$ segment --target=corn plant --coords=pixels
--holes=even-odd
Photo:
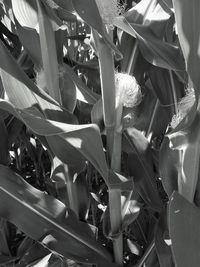
[[[9,1],[1,0],[0,5],[0,128],[1,135],[0,148],[0,266],[82,266],[189,267],[200,266],[200,233],[199,220],[200,190],[199,167],[200,154],[199,143],[199,23],[199,1],[173,0],[139,0],[135,1],[103,0],[13,0]]]

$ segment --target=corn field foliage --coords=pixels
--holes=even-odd
[[[200,267],[200,177],[199,173],[200,151],[200,51],[200,2],[193,0],[150,0],[124,1],[110,0],[0,0],[0,188],[0,266],[13,266],[22,267],[40,266],[131,267]]]

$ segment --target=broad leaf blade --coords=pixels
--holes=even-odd
[[[200,217],[200,213],[199,209],[189,202],[183,197],[176,192],[172,196],[169,203],[169,226],[170,236],[172,240],[172,247],[177,267],[189,267],[187,266],[195,267],[200,265],[200,255],[199,251],[200,243],[200,223],[199,225]]]
[[[59,84],[59,76],[58,63],[56,47],[55,38],[55,32],[54,34],[52,23],[47,14],[42,4],[37,0],[36,0],[38,9],[38,13],[39,31],[41,50],[43,65],[45,76],[46,86],[47,84],[47,89],[50,95],[59,103],[61,103],[61,98]]]
[[[168,22],[172,15],[172,11],[161,1],[153,0],[142,0],[136,5],[125,13],[125,18],[121,16],[116,18],[114,24],[132,36],[137,38],[139,47],[141,52],[146,60],[152,64],[163,68],[181,70],[185,69],[183,57],[181,53],[180,48],[167,42],[163,40],[166,29]]]
[[[200,42],[200,30],[199,26],[200,22],[199,12],[200,8],[200,2],[194,0],[190,1],[184,0],[173,0],[173,4],[175,12],[175,17],[177,25],[178,35],[180,42],[181,47],[183,52],[186,64],[186,68],[191,79],[197,96],[199,96],[200,80],[199,70],[200,62],[199,48]]]
[[[108,178],[108,169],[103,149],[102,142],[99,130],[97,126],[93,124],[78,125],[62,123],[57,121],[49,120],[43,118],[41,113],[37,109],[31,108],[27,110],[19,110],[15,109],[12,105],[7,102],[2,100],[0,103],[0,108],[8,111],[21,120],[35,133],[42,136],[47,136],[48,141],[56,155],[64,162],[68,164],[70,162],[71,158],[77,155],[79,159],[79,154],[81,154],[92,163],[101,174],[106,182]],[[70,155],[70,146],[75,149]]]
[[[12,8],[14,15],[22,27],[26,27],[30,28],[35,29],[38,23],[37,12],[36,2],[34,1],[19,0],[19,1],[12,0]]]
[[[77,99],[90,104],[95,104],[100,97],[100,96],[88,88],[87,86],[76,74],[69,66],[65,64],[64,66],[65,72],[66,70],[66,75],[73,81],[76,86],[77,95]]]
[[[178,150],[179,154],[179,163],[180,168],[178,178],[178,190],[188,201],[193,202],[197,184],[199,173],[200,148],[199,142],[199,138],[200,122],[199,113],[197,113],[195,118],[187,132],[181,132],[181,131],[169,134],[168,136],[170,140],[170,146],[174,149]]]
[[[56,101],[54,100],[43,91],[34,84],[28,77],[19,67],[17,63],[5,46],[2,42],[1,40],[0,42],[0,57],[1,59],[0,64],[0,68],[11,75],[17,80],[27,86],[26,92],[27,91],[31,91],[33,92],[40,97],[45,100],[56,105],[58,105]]]
[[[1,181],[0,179],[0,194],[1,196],[0,211],[1,216],[12,222],[33,239],[37,240],[43,238],[43,242],[46,242],[49,247],[64,256],[83,262],[98,263],[98,261],[103,262],[109,261],[110,257],[106,250],[97,243],[92,236],[90,228],[88,225],[77,220],[76,216],[59,201],[48,195],[36,189],[27,183],[18,175],[13,172],[8,168],[0,164]]]
[[[162,183],[166,193],[167,193],[168,197],[172,196],[173,191],[178,190],[178,181],[179,163],[179,151],[171,149],[169,145],[169,140],[167,137],[163,140],[159,155],[159,168],[161,176]]]

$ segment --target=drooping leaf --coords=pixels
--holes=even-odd
[[[165,41],[163,41],[163,38],[168,21],[172,15],[172,11],[161,1],[153,0],[155,1],[149,1],[143,0],[136,5],[125,13],[125,18],[121,16],[116,18],[114,24],[121,29],[125,31],[132,36],[137,38],[139,47],[141,52],[146,60],[152,64],[163,68],[179,70],[184,70],[185,68],[184,61],[181,53],[180,48]]]
[[[32,89],[31,85],[32,85],[37,88],[35,84],[27,77],[26,77],[30,83],[30,87],[27,87],[23,79],[22,81],[21,81],[17,79],[13,76],[3,70],[1,70],[1,75],[3,83],[3,85],[9,100],[15,105],[15,107],[22,109],[27,108],[33,106],[42,112],[43,116],[45,116],[48,118],[54,119],[58,121],[74,123],[76,123],[76,119],[74,115],[66,110],[60,107],[56,101],[55,103],[56,105],[52,104],[51,102],[47,101],[36,94],[30,89]],[[19,66],[18,69],[20,70]],[[46,95],[49,97],[47,94]]]
[[[14,59],[10,58],[10,62],[9,62],[11,71],[14,65],[15,66],[11,75],[5,71],[1,70],[1,76],[3,81],[3,85],[6,92],[8,96],[10,101],[15,105],[15,108],[25,109],[34,106],[37,111],[37,107],[38,109],[43,112],[43,114],[40,111],[40,115],[42,115],[55,120],[59,121],[72,123],[76,123],[75,116],[68,112],[61,109],[61,107],[52,104],[34,93],[31,89],[35,87],[38,91],[38,88],[22,71],[14,60]],[[65,157],[65,162],[67,158],[71,165],[77,166],[77,171],[81,170],[84,165],[84,159],[69,143],[63,144],[64,141],[60,138],[54,137],[51,141],[49,136],[49,141],[53,150],[55,154],[59,154],[61,158]],[[19,74],[15,79],[15,72]],[[68,153],[71,154],[71,157],[67,157]],[[48,98],[52,99],[47,94]]]
[[[23,180],[20,176],[16,174],[6,167],[2,165],[0,167],[1,178],[0,183],[0,193],[1,197],[0,210],[0,215],[15,224],[20,229],[32,238],[36,240],[40,240],[50,248],[50,249],[55,251],[66,257],[82,262],[91,263],[97,263],[97,265],[102,266],[110,261],[111,267],[112,264],[110,256],[104,248],[96,242],[92,235],[90,227],[85,223],[79,222],[71,210],[67,209],[64,204],[52,197],[36,189]]]
[[[165,33],[166,26],[168,21],[172,15],[173,14],[171,10],[164,5],[162,1],[154,0],[142,0],[136,5],[132,8],[127,11],[124,15],[126,19],[127,19],[129,23],[139,24],[145,26],[146,26],[159,38],[163,37]]]
[[[55,101],[43,91],[34,84],[28,77],[19,67],[17,63],[5,46],[0,39],[0,56],[2,60],[0,62],[0,69],[1,67],[4,71],[8,73],[21,83],[25,84],[27,88],[26,87],[26,91],[30,91],[29,90],[33,92],[40,97],[45,100],[56,105],[58,105],[56,101]]]
[[[176,192],[174,192],[170,199],[169,206],[169,211],[168,215],[170,236],[172,240],[172,247],[176,265],[178,267],[189,267],[187,266],[195,267],[200,265],[200,256],[199,252],[200,242],[200,223],[199,225],[200,217],[200,213],[199,209],[189,202],[183,197]]]
[[[134,29],[137,33],[137,38],[140,46],[141,52],[146,60],[150,63],[157,66],[164,68],[178,70],[185,70],[184,61],[179,47],[173,45],[163,41],[161,41],[153,36],[149,30],[139,25],[133,25]]]
[[[34,132],[39,135],[46,137],[51,147],[57,156],[65,163],[69,164],[72,158],[72,162],[76,166],[75,162],[80,159],[80,155],[82,155],[92,163],[101,174],[104,177],[105,181],[108,181],[108,169],[103,149],[101,138],[98,127],[93,124],[77,125],[62,123],[61,122],[48,120],[42,117],[42,115],[37,109],[33,108],[26,110],[18,110],[12,105],[7,102],[2,100],[0,103],[1,108],[8,111],[21,120]],[[70,149],[71,146],[74,150],[73,152]],[[90,142],[91,146],[87,146]],[[70,155],[70,150],[72,153]]]

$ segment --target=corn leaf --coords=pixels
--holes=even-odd
[[[17,266],[17,267],[21,267],[28,266],[32,264],[38,260],[43,258],[50,253],[49,249],[44,245],[40,242],[36,242],[32,239],[29,237],[25,237],[23,241],[21,243],[19,247],[17,252],[17,256],[21,259]]]
[[[63,1],[63,0],[60,1],[56,0],[42,0],[42,1],[46,7],[46,9],[51,18],[60,26],[62,27],[63,25],[63,20],[68,21],[75,22],[76,20],[76,16],[72,13],[74,13],[73,5],[72,4],[72,0]]]
[[[162,145],[159,154],[159,168],[163,186],[169,198],[172,195],[173,191],[178,190],[178,182],[179,162],[179,152],[180,151],[171,149],[169,145],[169,138],[165,137],[162,143]]]
[[[170,140],[170,145],[172,149],[179,150],[179,168],[178,183],[178,187],[179,193],[181,193],[188,201],[193,202],[197,184],[199,172],[200,149],[199,137],[200,123],[199,117],[199,113],[197,113],[196,117],[187,132],[183,132],[179,131],[174,133],[169,134],[168,136]]]
[[[39,31],[41,50],[43,66],[45,77],[46,84],[48,92],[58,103],[61,103],[61,99],[59,83],[59,76],[58,63],[56,47],[55,39],[55,35],[52,24],[42,4],[37,0],[35,1],[37,2],[38,14]]]
[[[160,213],[160,217],[157,223],[155,231],[155,245],[159,261],[161,267],[175,267],[174,262],[172,254],[171,245],[169,245],[165,242],[167,241],[171,241],[169,235],[168,231],[169,233],[167,222],[166,210],[164,210],[164,211]]]
[[[88,88],[86,84],[80,79],[72,69],[72,68],[65,64],[64,66],[65,72],[66,70],[66,75],[73,81],[76,87],[77,93],[77,99],[86,103],[93,104],[95,104],[100,97],[100,96]]]
[[[60,89],[61,93],[62,105],[68,110],[73,113],[77,103],[77,93],[76,86],[71,77],[68,73],[66,69],[65,68],[65,64],[62,71],[62,73],[60,73]]]
[[[37,68],[41,68],[42,64],[42,58],[41,53],[39,36],[36,30],[23,27],[19,24],[17,20],[16,21],[15,23],[18,35],[21,42],[24,47],[33,61],[36,67]]]
[[[18,1],[12,0],[12,9],[15,17],[22,27],[26,27],[34,29],[36,28],[38,24],[37,11],[36,1],[35,0],[33,1],[20,0]]]
[[[152,64],[163,68],[179,70],[184,70],[185,68],[184,60],[181,53],[180,48],[174,45],[167,42],[163,41],[164,34],[169,20],[172,15],[172,11],[161,1],[153,0],[155,1],[150,1],[142,0],[135,6],[122,16],[116,18],[114,24],[118,27],[134,37],[137,37],[139,47],[141,52],[146,60]]]
[[[19,36],[20,39],[24,47],[25,47],[33,61],[36,66],[40,68],[42,65],[42,58],[41,53],[39,36],[37,32],[35,30],[22,27],[16,22],[17,29]],[[66,78],[72,80],[74,84],[76,87],[76,93],[77,99],[86,103],[93,104],[100,98],[100,96],[92,91],[87,86],[76,74],[71,67],[70,67],[66,64],[65,63],[63,67],[64,69],[64,75],[66,75]]]
[[[82,19],[93,28],[101,35],[108,46],[115,52],[118,59],[122,59],[122,55],[121,53],[113,43],[108,33],[107,32],[106,28],[102,21],[96,2],[92,0],[87,0],[83,1],[79,0],[73,0],[73,5],[75,10]]]
[[[142,197],[145,202],[156,210],[160,210],[162,206],[161,200],[158,194],[156,186],[155,173],[153,169],[153,160],[148,141],[143,135],[142,133],[137,130],[133,128],[130,128],[125,131],[124,136],[124,144],[129,145],[129,147],[127,151],[128,155],[128,159],[127,164],[129,175],[133,177],[134,183],[137,189],[140,193]]]
[[[66,257],[82,262],[93,263],[111,261],[111,258],[105,249],[97,243],[92,235],[90,227],[88,225],[77,220],[76,216],[59,201],[48,195],[36,189],[27,183],[18,175],[5,166],[1,165],[0,170],[1,177],[0,186],[1,203],[0,204],[0,215],[13,223],[30,237],[36,240],[42,240],[50,249],[55,251]]]
[[[85,175],[82,173],[77,176],[76,171],[75,171],[68,166],[62,162],[56,157],[55,156],[52,160],[52,165],[51,178],[52,182],[56,184],[55,188],[59,199],[60,200],[67,206],[71,208],[81,220],[86,220],[89,210],[90,198],[88,186]]]
[[[186,64],[186,68],[189,75],[193,83],[194,88],[198,97],[199,93],[200,78],[198,68],[199,70],[200,62],[199,50],[200,40],[200,31],[199,27],[200,19],[199,15],[200,3],[197,1],[193,0],[189,2],[186,0],[180,0],[176,1],[173,0],[173,4],[175,12],[175,17],[177,25],[178,35],[180,42],[181,47],[183,52]]]
[[[106,182],[108,178],[108,169],[103,149],[101,138],[98,127],[94,124],[78,125],[68,124],[43,118],[41,113],[37,109],[33,108],[26,110],[22,110],[17,109],[9,103],[1,99],[0,103],[0,107],[5,110],[9,112],[21,120],[35,133],[42,136],[46,136],[51,148],[60,159],[64,162],[73,166],[75,164],[78,169],[77,162],[80,158],[79,154],[91,162],[104,178]],[[89,146],[88,144],[93,144]]]
[[[172,116],[175,112],[175,105],[177,104],[175,101],[181,98],[184,93],[184,85],[178,80],[177,76],[172,74],[172,78],[174,83],[174,87],[173,89],[172,82],[170,77],[170,73],[168,70],[152,66],[149,70],[150,79],[152,83],[153,87],[153,89],[159,99],[160,103],[164,106],[169,109],[171,108],[172,109],[171,114]],[[174,88],[176,90],[173,92]]]
[[[28,91],[32,91],[33,92],[41,98],[53,104],[58,105],[56,101],[54,100],[47,94],[35,85],[28,77],[19,67],[19,66],[15,60],[4,45],[0,39],[0,55],[1,59],[0,64],[0,68],[14,77],[18,82],[26,85],[26,94],[28,94]],[[24,92],[21,91],[17,93],[21,93],[20,92],[24,95]]]
[[[172,240],[172,248],[176,264],[177,267],[189,267],[187,266],[195,267],[200,265],[200,255],[199,251],[200,243],[200,223],[199,225],[200,217],[200,213],[199,209],[189,202],[183,197],[176,192],[174,192],[170,200],[168,208],[169,208],[168,218],[169,222],[169,226],[170,236]]]

